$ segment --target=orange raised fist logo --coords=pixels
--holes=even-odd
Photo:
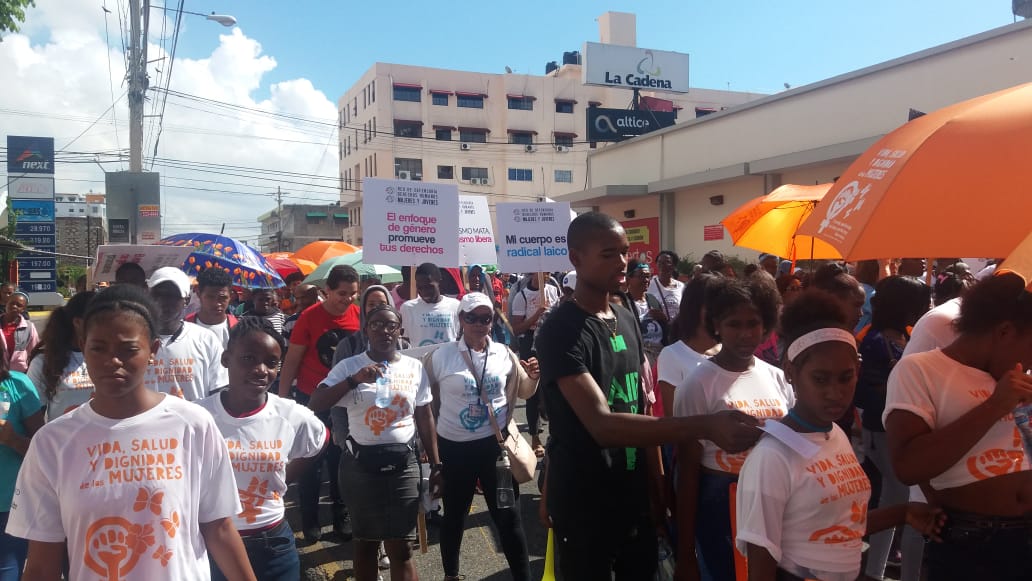
[[[379,436],[397,417],[397,412],[392,408],[380,408],[372,406],[367,409],[365,416],[365,423],[375,435]]]
[[[970,474],[978,480],[984,480],[990,478],[1020,471],[1024,460],[1024,453],[1019,450],[1006,450],[997,448],[989,450],[977,456],[969,457],[966,461],[966,466]]]
[[[255,523],[257,518],[261,513],[260,507],[262,507],[267,499],[269,480],[260,481],[256,476],[252,478],[246,490],[238,490],[243,510],[239,515],[249,523]]]
[[[731,474],[739,474],[742,466],[747,457],[747,453],[742,453],[730,454],[718,449],[715,455],[715,460],[720,469]]]
[[[144,551],[155,543],[153,528],[149,525],[142,526],[131,522],[121,517],[105,517],[96,521],[87,529],[85,537],[86,549],[83,557],[85,566],[108,581],[119,581],[129,574],[135,567]]]

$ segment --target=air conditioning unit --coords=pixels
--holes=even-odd
[[[460,150],[467,151],[471,149],[471,145],[468,143],[462,142],[464,143],[460,143]]]
[[[470,179],[470,183],[473,185],[488,185],[488,179],[486,178],[477,178],[475,177]]]
[[[524,149],[526,153],[531,153],[536,151],[537,147],[536,146],[531,144],[527,144]]]
[[[571,151],[571,147],[570,146],[562,145],[556,145],[555,148],[556,152],[563,153],[565,153]]]
[[[409,171],[403,170],[399,170],[398,173],[397,178],[400,180],[410,180],[412,179],[411,172]]]

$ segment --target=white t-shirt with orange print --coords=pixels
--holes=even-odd
[[[751,451],[741,470],[737,487],[736,509],[737,525],[736,547],[744,554],[749,543],[766,549],[782,569],[803,578],[815,578],[824,581],[854,581],[860,573],[862,538],[866,530],[867,511],[870,494],[870,482],[857,460],[848,436],[835,424],[826,441],[823,433],[799,434],[820,447],[820,452],[808,459],[772,436],[766,434]]]
[[[197,405],[167,396],[152,409],[121,421],[98,415],[88,403],[44,425],[33,437],[19,474],[6,533],[38,542],[67,542],[71,580],[118,579],[126,581],[168,579],[189,581],[210,579],[209,561],[199,524],[230,517],[241,511],[228,451],[212,417]]]
[[[264,528],[275,524],[284,518],[285,508],[283,497],[287,490],[286,465],[295,458],[308,458],[317,455],[328,440],[328,433],[324,425],[311,410],[294,402],[269,393],[265,405],[255,413],[244,417],[234,417],[226,411],[219,393],[196,402],[211,413],[227,445],[243,510],[233,519],[237,530]]]
[[[414,411],[416,407],[429,404],[433,400],[426,372],[418,359],[399,354],[399,361],[389,363],[387,372],[389,388],[385,398],[377,402],[377,383],[361,383],[338,401],[336,405],[346,407],[348,412],[350,436],[360,445],[373,445],[410,442],[415,437]],[[338,384],[362,368],[375,363],[363,352],[338,363],[321,384],[332,386]]]
[[[728,371],[707,358],[690,373],[682,384],[676,387],[672,415],[680,417],[709,414],[736,409],[759,419],[781,419],[795,403],[794,393],[781,370],[755,357],[753,367],[743,372]],[[702,448],[701,465],[709,469],[737,475],[749,452],[734,454],[725,452],[709,440],[701,440]]]
[[[220,363],[223,350],[222,342],[215,333],[191,322],[184,321],[181,330],[177,334],[160,336],[161,344],[154,356],[154,362],[148,367],[145,382],[148,388],[192,401],[200,400],[213,391],[228,384],[228,370]]]
[[[918,416],[933,430],[949,425],[989,398],[995,389],[997,381],[987,372],[964,365],[936,350],[906,356],[897,363],[888,379],[886,404],[882,421],[894,410],[903,410]],[[993,477],[1030,469],[1024,453],[1020,435],[1011,413],[996,422],[964,456],[960,461],[930,480],[931,487],[938,490],[959,487]]]

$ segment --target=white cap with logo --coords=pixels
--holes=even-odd
[[[148,288],[152,289],[158,285],[165,282],[172,282],[177,286],[183,298],[190,298],[191,288],[191,282],[189,276],[179,268],[175,267],[163,267],[155,270],[147,281]]]

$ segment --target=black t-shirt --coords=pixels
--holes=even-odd
[[[612,412],[639,414],[645,413],[645,399],[641,387],[641,370],[642,352],[637,318],[624,308],[613,305],[617,323],[615,337],[605,322],[569,301],[556,308],[539,331],[536,344],[541,373],[541,389],[550,421],[548,496],[549,510],[554,519],[573,519],[588,526],[619,525],[647,512],[646,460],[642,448],[601,448],[578,418],[558,387],[558,379],[587,372],[596,380]]]

